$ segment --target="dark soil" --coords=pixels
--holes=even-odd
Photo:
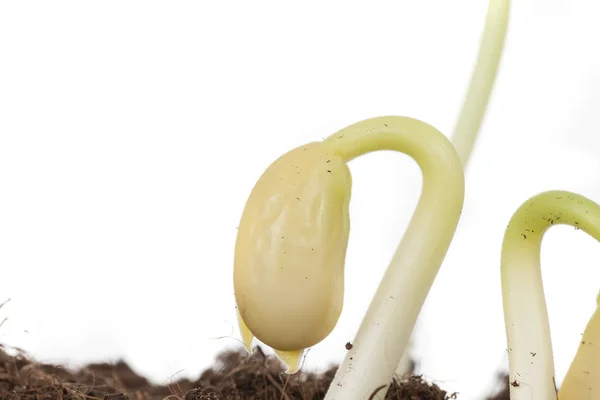
[[[323,399],[336,371],[336,366],[321,374],[301,373],[290,376],[283,374],[284,368],[275,357],[268,357],[258,348],[251,357],[243,351],[227,351],[218,356],[215,365],[194,381],[183,379],[166,386],[151,385],[145,378],[138,375],[124,362],[109,364],[91,364],[81,369],[72,371],[57,365],[49,365],[36,362],[21,351],[17,351],[15,356],[7,354],[4,347],[0,345],[0,400],[231,400],[316,400]],[[418,376],[411,376],[406,379],[394,381],[387,391],[386,399],[441,400],[459,398],[455,395],[447,393],[434,384],[427,383]],[[508,400],[508,393],[487,400]],[[508,389],[508,380],[504,378]]]
[[[497,375],[497,379],[501,389],[497,391],[495,395],[486,398],[486,400],[510,400],[509,393],[510,392],[509,387],[509,376],[505,373]]]

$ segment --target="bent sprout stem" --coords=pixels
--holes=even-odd
[[[548,317],[542,282],[540,260],[541,241],[545,232],[553,225],[566,224],[579,228],[600,241],[600,206],[592,201],[578,194],[562,191],[550,191],[534,196],[522,205],[514,214],[505,232],[502,249],[501,270],[502,291],[509,360],[510,382],[517,382],[510,386],[510,400],[553,400],[557,398],[555,384],[554,365]],[[594,326],[590,324],[588,329],[598,325],[597,320]],[[568,382],[566,377],[564,384]]]
[[[489,0],[485,26],[480,45],[477,61],[462,108],[452,135],[452,141],[465,169],[466,169],[473,148],[487,107],[494,84],[502,54],[507,28],[510,4],[510,0]]]
[[[462,163],[464,171],[466,171],[491,95],[502,55],[508,23],[510,0],[489,0],[485,25],[479,48],[478,55],[467,93],[454,129],[451,140]],[[402,376],[409,372],[410,358],[407,349],[396,370],[396,375]]]
[[[327,394],[326,400],[366,399],[380,386],[389,384],[404,352],[420,311],[436,276],[454,235],[462,209],[464,197],[464,175],[460,160],[453,146],[444,135],[426,123],[406,117],[381,117],[362,121],[339,131],[325,140],[331,150],[347,162],[363,154],[381,150],[393,150],[407,154],[416,161],[422,172],[422,192],[411,221],[379,286],[359,329],[353,344],[339,368]]]
[[[327,400],[381,398],[383,392],[373,396],[377,389],[390,383],[405,351],[415,323],[455,233],[464,201],[464,169],[470,156],[491,92],[501,55],[508,17],[508,0],[490,0],[486,25],[475,70],[453,138],[459,148],[458,152],[446,137],[426,123],[406,117],[380,117],[362,121],[345,128],[321,142],[310,143],[296,148],[278,158],[261,176],[250,194],[239,225],[234,258],[234,287],[240,327],[245,345],[250,349],[254,337],[273,348],[292,373],[298,369],[304,349],[313,346],[329,334],[337,322],[342,308],[344,284],[344,263],[349,230],[349,208],[351,177],[346,163],[360,155],[381,150],[393,150],[407,154],[417,162],[422,172],[422,191],[416,210],[362,322],[353,344],[328,391]]]

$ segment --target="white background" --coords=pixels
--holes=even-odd
[[[232,264],[236,227],[249,191],[262,171],[283,152],[306,142],[317,140],[361,119],[392,114],[422,119],[450,135],[471,75],[488,3],[480,0],[432,1],[304,2],[297,6],[280,2],[184,2],[124,1],[82,2],[1,2],[0,9],[0,299],[13,299],[1,309],[0,343],[22,347],[41,361],[80,363],[124,357],[139,372],[163,383],[171,376],[196,376],[225,348],[238,346],[232,285]],[[510,216],[526,198],[548,189],[573,190],[600,202],[600,76],[598,6],[594,1],[514,1],[504,57],[488,113],[467,174],[466,202],[460,227],[419,321],[414,352],[423,374],[466,400],[477,398],[494,383],[495,371],[506,366],[505,339],[500,295],[499,258],[502,235]],[[414,209],[420,191],[420,174],[415,164],[404,155],[380,152],[353,161],[352,229],[347,259],[347,287],[344,312],[333,334],[309,352],[306,368],[324,367],[341,360]],[[579,343],[579,337],[594,308],[600,280],[600,245],[581,231],[555,226],[544,241],[542,258],[558,375],[561,379]]]

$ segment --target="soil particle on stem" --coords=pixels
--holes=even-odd
[[[273,356],[267,356],[258,347],[250,357],[244,350],[226,351],[220,354],[212,368],[203,372],[197,380],[180,379],[167,385],[154,385],[134,372],[127,364],[121,361],[111,364],[91,364],[77,370],[70,370],[60,366],[35,362],[22,351],[13,348],[10,353],[0,344],[0,399],[5,400],[280,400],[322,400],[335,374],[337,367],[332,367],[322,374],[306,373],[286,375],[282,364]],[[458,398],[442,390],[437,385],[428,383],[419,376],[410,375],[406,379],[394,380],[387,391],[386,400],[444,400]],[[503,400],[509,397],[495,397],[488,400]]]

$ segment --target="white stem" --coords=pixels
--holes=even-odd
[[[407,154],[417,162],[422,172],[423,179],[421,196],[411,221],[382,280],[357,333],[352,349],[348,351],[327,393],[326,400],[367,400],[378,387],[389,385],[406,347],[417,318],[451,242],[461,213],[464,197],[464,178],[462,165],[454,148],[447,138],[434,128],[424,122],[404,117],[381,117],[360,122],[335,133],[326,140],[331,146],[332,150],[347,161],[369,152],[383,150],[393,150]],[[381,399],[386,390],[381,390],[373,399]]]
[[[413,360],[411,356],[410,351],[413,346],[413,332],[412,332],[407,345],[400,361],[395,371],[395,376],[400,379],[409,375],[412,371],[414,365]]]
[[[488,8],[484,31],[481,39],[478,56],[467,94],[466,96],[451,139],[462,163],[465,171],[468,165],[489,101],[502,55],[508,23],[510,4],[510,0],[489,0]],[[407,373],[411,365],[410,358],[407,352],[403,357],[396,370],[396,375],[401,376]]]
[[[476,66],[471,79],[470,85],[452,136],[452,141],[465,169],[466,169],[475,142],[488,104],[502,55],[508,23],[510,0],[490,0],[489,3],[485,26],[480,45]]]
[[[556,400],[556,394],[553,356],[549,324],[541,274],[540,258],[541,242],[544,234],[549,227],[559,224],[567,224],[582,229],[600,241],[600,206],[585,197],[573,193],[561,191],[549,191],[533,197],[523,204],[514,214],[506,230],[503,243],[501,266],[502,291],[509,360],[510,400]]]

